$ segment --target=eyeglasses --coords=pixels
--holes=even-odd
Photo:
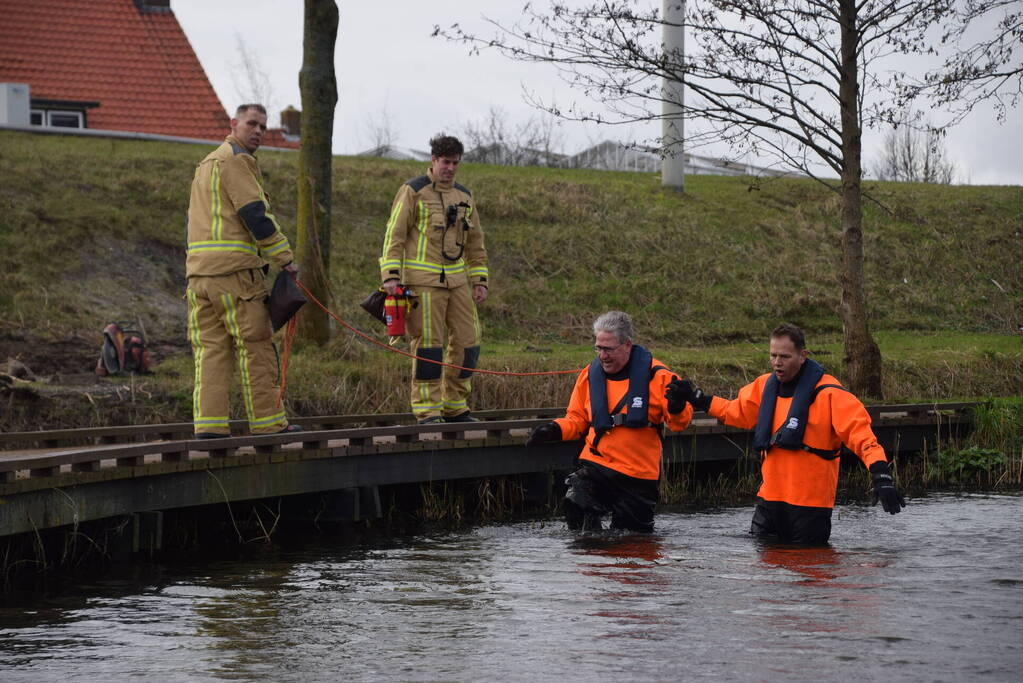
[[[594,351],[598,354],[610,354],[616,351],[625,344],[620,344],[614,347],[598,346],[600,345],[594,346]]]

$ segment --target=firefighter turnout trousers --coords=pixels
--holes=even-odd
[[[468,368],[476,368],[480,349],[480,327],[475,304],[472,297],[472,285],[466,283],[455,288],[420,286],[413,287],[419,305],[410,311],[407,326],[412,352],[419,357]],[[437,416],[454,417],[469,410],[467,398],[471,389],[471,372],[416,359],[414,363],[410,402],[412,411],[418,419]]]
[[[280,431],[289,425],[284,411],[278,404],[280,375],[277,353],[271,338],[272,332],[266,300],[267,294],[261,269],[249,269],[218,276],[191,276],[188,281],[188,331],[194,357],[195,373],[193,400],[193,419],[195,433],[229,434],[229,393],[233,364],[237,362],[244,405],[252,434],[268,434]]]

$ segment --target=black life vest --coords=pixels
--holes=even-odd
[[[634,344],[627,367],[629,386],[622,398],[615,407],[609,410],[607,394],[607,376],[597,358],[589,366],[588,386],[593,427],[596,435],[590,448],[591,452],[599,456],[597,445],[605,433],[614,427],[621,426],[632,428],[652,427],[648,419],[649,384],[655,372],[668,369],[661,365],[650,367],[653,359],[651,352],[641,346]],[[628,407],[625,413],[619,412],[627,403]]]
[[[774,446],[791,450],[804,450],[830,461],[840,456],[841,448],[835,450],[819,449],[806,445],[803,440],[810,406],[819,392],[827,388],[833,388],[849,391],[840,385],[832,384],[816,385],[824,375],[823,366],[811,359],[807,359],[800,373],[786,420],[779,429],[772,434],[773,417],[780,383],[776,375],[772,374],[767,381],[762,394],[754,436],[753,446],[756,451],[765,453]]]

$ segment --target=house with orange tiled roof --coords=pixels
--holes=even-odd
[[[135,132],[220,142],[229,130],[229,118],[167,0],[0,0],[0,83],[28,84],[30,100],[30,125],[53,128],[82,128]],[[298,147],[276,130],[264,142],[264,146]]]

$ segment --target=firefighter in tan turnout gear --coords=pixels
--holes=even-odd
[[[265,281],[267,259],[296,276],[298,271],[289,241],[281,231],[270,209],[255,154],[266,130],[267,114],[260,104],[241,105],[230,122],[232,132],[220,146],[199,163],[193,179],[188,216],[186,265],[189,339],[194,353],[195,375],[193,398],[194,430],[198,438],[229,437],[229,390],[234,363],[240,373],[241,391],[251,432],[258,435],[301,430],[300,426],[289,425],[283,410],[277,404],[280,378],[277,354],[272,341]]]
[[[400,188],[394,200],[384,236],[380,267],[383,289],[393,295],[399,285],[410,288],[417,304],[409,313],[407,328],[413,353],[424,360],[415,360],[411,391],[411,408],[420,423],[474,421],[467,400],[471,387],[471,370],[441,366],[428,360],[441,361],[466,368],[476,368],[480,349],[480,328],[476,307],[488,297],[489,277],[483,233],[471,192],[453,180],[465,148],[457,138],[440,134],[431,140],[431,164],[427,174],[408,181]]]

